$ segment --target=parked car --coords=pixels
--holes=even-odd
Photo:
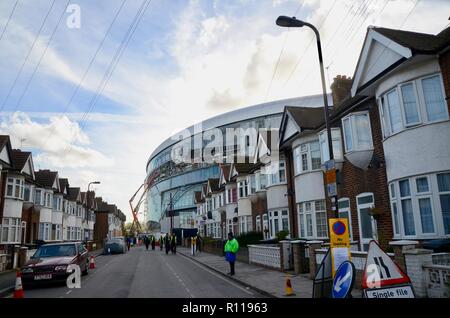
[[[115,237],[106,240],[104,246],[104,254],[110,254],[108,253],[115,254],[122,253],[126,253],[127,250],[126,243],[123,237]]]
[[[57,281],[65,281],[72,272],[67,272],[68,265],[73,264],[79,265],[83,275],[87,275],[89,270],[89,257],[87,249],[82,242],[69,242],[67,243],[52,243],[41,245],[34,254],[21,268],[22,280],[24,285],[42,282]]]

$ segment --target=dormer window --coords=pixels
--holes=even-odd
[[[359,112],[357,113],[353,113],[343,118],[342,122],[344,134],[345,149],[346,153],[355,151],[359,151],[372,150],[373,146],[370,123],[369,112]]]

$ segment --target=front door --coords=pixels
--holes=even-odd
[[[367,251],[370,240],[377,240],[377,230],[376,221],[370,214],[370,209],[374,207],[373,194],[371,193],[365,193],[357,196],[358,221],[359,221],[360,247],[362,251]]]

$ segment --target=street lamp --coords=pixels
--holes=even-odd
[[[93,181],[88,184],[88,189],[86,194],[87,198],[87,206],[86,221],[90,220],[89,219],[88,215],[90,214],[88,213],[91,206],[90,203],[90,188],[91,184],[99,184],[102,182],[98,181]],[[86,234],[85,237],[85,238],[87,242]]]
[[[334,160],[334,156],[333,152],[332,143],[331,131],[329,123],[329,112],[324,71],[321,44],[319,32],[315,26],[309,23],[299,20],[294,17],[283,16],[279,16],[276,21],[276,25],[283,27],[296,27],[300,28],[304,26],[311,28],[314,32],[316,36],[320,69],[322,86],[324,105],[325,124],[327,132],[328,146],[330,161]],[[337,196],[334,196],[335,215],[338,217]]]

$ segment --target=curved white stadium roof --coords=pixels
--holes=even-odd
[[[275,101],[242,108],[218,115],[201,122],[202,124],[202,131],[206,131],[213,128],[219,127],[233,123],[248,120],[254,118],[281,113],[283,112],[285,106],[312,107],[323,107],[323,97],[322,93],[317,95],[313,95],[287,99]],[[154,157],[167,148],[179,141],[176,139],[177,133],[174,136],[167,139],[156,148],[152,153],[147,163],[147,165]],[[331,94],[328,94],[328,100],[329,106],[332,106],[332,99]],[[195,124],[185,129],[193,132]]]

